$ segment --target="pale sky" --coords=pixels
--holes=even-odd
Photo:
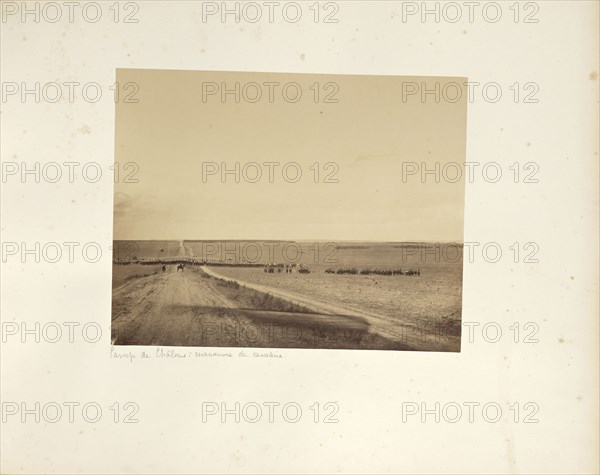
[[[127,240],[146,239],[249,239],[415,241],[463,241],[464,181],[435,183],[432,175],[422,184],[419,174],[402,183],[403,162],[427,163],[429,169],[451,162],[464,164],[466,144],[466,92],[456,104],[429,96],[424,103],[419,94],[402,99],[403,83],[412,82],[428,84],[454,82],[462,85],[467,78],[443,78],[145,70],[117,69],[118,83],[138,83],[137,102],[116,104],[116,162],[137,162],[139,169],[135,176],[139,183],[115,183],[114,238]],[[241,88],[252,82],[260,85],[263,96],[256,104],[229,94],[223,103],[220,93],[202,96],[213,83],[233,89],[237,81]],[[219,172],[223,164],[232,171],[239,162],[240,184],[232,174],[223,182],[220,174],[202,176],[213,161]],[[302,88],[302,97],[297,103],[286,102],[282,95],[282,85],[295,82]],[[303,175],[297,183],[286,182],[281,169],[290,162],[297,162]],[[336,103],[323,103],[324,98],[334,87],[324,90],[325,83],[337,83]],[[249,162],[259,163],[263,178],[254,184],[243,180],[243,169],[254,180],[257,169]],[[267,82],[278,82],[271,104]],[[263,162],[274,162],[274,183],[269,182],[269,168]],[[334,170],[338,183],[323,183],[324,178]],[[319,163],[319,183],[314,183],[313,163]],[[252,100],[257,88],[248,85],[247,98]],[[319,101],[315,103],[314,84],[319,83]],[[288,177],[293,179],[295,167],[290,164]],[[337,164],[324,169],[328,161]],[[289,98],[296,89],[289,87]]]

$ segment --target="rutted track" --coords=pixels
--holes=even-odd
[[[199,322],[195,310],[215,308],[233,308],[233,304],[209,285],[198,273],[188,272],[178,272],[172,265],[168,272],[137,279],[121,286],[113,291],[113,331],[113,343],[120,344],[133,343],[143,345],[188,345],[195,339],[194,331],[198,329]]]

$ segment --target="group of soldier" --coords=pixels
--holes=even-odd
[[[280,273],[285,270],[285,273],[292,273],[297,266],[297,264],[284,264],[280,263],[276,264],[274,263],[264,264],[264,273],[273,273],[277,272]],[[304,268],[301,264],[298,273]]]
[[[404,270],[400,268],[376,268],[372,269],[368,268],[360,269],[354,268],[341,268],[335,269],[329,268],[324,272],[331,274],[335,274],[342,275],[340,274],[358,275],[356,274],[365,275],[373,275],[394,276],[398,275],[415,276],[420,276],[420,269],[412,269]]]
[[[140,259],[136,258],[128,259],[116,259],[112,262],[117,265],[128,265],[132,264],[151,265],[158,265],[162,266],[162,272],[166,272],[168,265],[177,265],[177,271],[183,271],[186,265],[197,266],[216,266],[239,267],[263,267],[264,273],[281,273],[285,271],[286,274],[296,272],[302,274],[306,274],[310,273],[310,269],[300,264],[267,263],[267,264],[245,262],[199,259],[189,257],[177,256],[179,257],[155,259],[149,258]],[[403,268],[367,268],[359,269],[355,267],[347,268],[336,268],[338,269],[329,268],[324,271],[329,274],[348,275],[371,275],[394,276],[400,275],[405,276],[421,276],[420,268],[401,269]]]

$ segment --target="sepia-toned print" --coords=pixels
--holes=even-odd
[[[467,78],[457,78],[147,70],[120,69],[116,79],[121,88],[135,92],[128,99],[116,101],[115,176],[112,299],[112,341],[113,345],[398,350],[458,352],[461,341]]]

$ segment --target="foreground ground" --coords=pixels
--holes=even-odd
[[[322,292],[304,293],[284,288],[274,280],[269,283],[257,283],[239,276],[223,275],[234,270],[189,268],[178,273],[173,265],[164,274],[158,266],[130,266],[114,266],[113,281],[112,338],[113,344],[234,347],[386,349],[405,350],[460,351],[460,336],[446,331],[441,335],[434,328],[416,324],[398,317],[392,318],[384,312],[366,311],[358,305],[323,296]],[[309,282],[312,274],[307,276],[293,275]]]

